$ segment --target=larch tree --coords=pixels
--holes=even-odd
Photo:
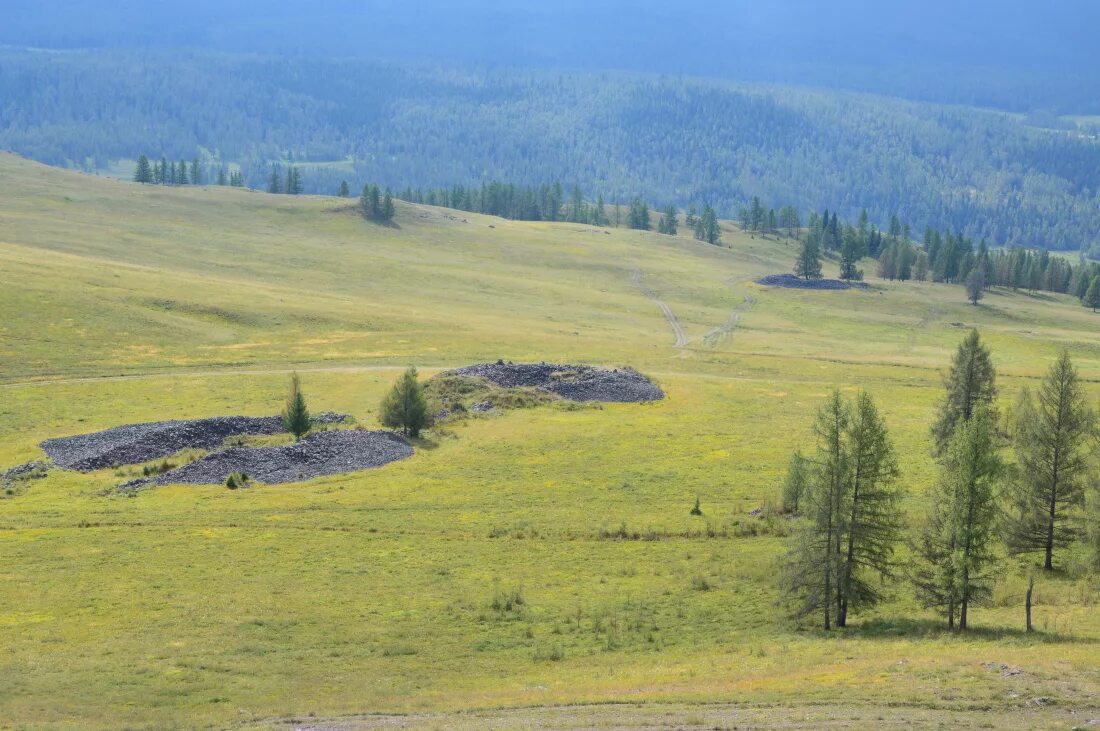
[[[910,575],[922,603],[943,613],[950,628],[967,629],[970,608],[990,598],[996,574],[997,556],[996,548],[997,486],[1002,467],[996,451],[995,415],[985,407],[976,410],[953,431],[946,446],[939,479],[930,496],[928,514],[912,546],[916,559]]]
[[[862,274],[858,267],[859,262],[865,252],[865,246],[856,229],[847,228],[842,236],[840,264],[840,278],[848,281],[862,279]]]
[[[1082,299],[1082,304],[1086,307],[1090,307],[1094,313],[1100,308],[1100,275],[1093,276]]]
[[[824,630],[831,629],[835,620],[835,597],[840,568],[839,562],[848,467],[844,438],[851,416],[849,407],[838,391],[834,391],[817,413],[815,428],[817,446],[813,461],[812,472],[801,501],[805,521],[795,535],[793,545],[782,560],[780,577],[781,589],[795,616],[802,617],[820,614]]]
[[[310,430],[311,420],[301,388],[299,376],[294,372],[291,377],[290,390],[282,416],[282,421],[284,429],[294,435],[295,439],[299,439]]]
[[[137,162],[134,177],[134,181],[138,183],[145,184],[154,182],[154,177],[152,168],[146,155],[141,155]]]
[[[846,438],[848,452],[849,484],[845,501],[847,511],[844,524],[845,541],[838,586],[837,626],[845,627],[849,610],[878,603],[883,597],[883,580],[893,576],[893,554],[901,535],[900,493],[896,484],[898,473],[897,458],[887,430],[869,393],[861,392],[857,397]]]
[[[824,629],[846,626],[850,611],[874,605],[883,598],[882,582],[893,575],[893,552],[900,539],[899,493],[895,483],[898,472],[894,450],[885,427],[869,394],[860,392],[853,407],[835,390],[818,413],[815,431],[819,442],[815,456],[808,465],[797,453],[792,462],[784,497],[785,505],[801,487],[797,503],[805,518],[791,549],[783,560],[782,587],[796,614],[806,616],[820,612]]]
[[[387,188],[384,193],[380,207],[380,211],[379,220],[384,223],[391,223],[395,215],[396,211],[393,195],[391,191]]]
[[[807,280],[820,278],[822,274],[821,261],[821,251],[816,237],[808,236],[803,240],[795,265],[795,274]]]
[[[802,498],[805,492],[809,476],[810,463],[799,450],[792,454],[787,473],[782,490],[781,500],[783,511],[789,514],[799,514]]]
[[[431,419],[427,402],[415,367],[410,366],[402,375],[382,401],[380,418],[383,425],[392,428],[399,428],[407,436],[418,437],[422,429],[430,425]]]
[[[983,268],[976,267],[969,272],[966,279],[965,285],[967,296],[972,305],[977,305],[984,296],[984,292],[986,284],[985,274]]]
[[[946,394],[931,430],[934,442],[934,454],[942,455],[953,433],[960,424],[969,420],[979,407],[991,407],[996,396],[995,371],[989,350],[981,341],[980,335],[975,328],[966,337],[957,349],[949,372],[945,379]]]
[[[1042,553],[1044,570],[1054,569],[1054,552],[1068,547],[1079,535],[1075,512],[1084,508],[1086,483],[1089,470],[1090,442],[1095,426],[1094,412],[1089,408],[1078,374],[1067,351],[1063,351],[1058,359],[1051,367],[1039,391],[1037,408],[1022,407],[1015,441],[1019,474],[1012,491],[1012,509],[1007,521],[1006,543],[1013,554]]]

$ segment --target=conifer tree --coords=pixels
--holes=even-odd
[[[661,221],[659,225],[661,233],[668,235],[677,235],[677,214],[675,206],[669,205],[665,210]]]
[[[1092,278],[1090,283],[1083,298],[1083,306],[1091,308],[1094,313],[1100,308],[1100,275],[1097,275]]]
[[[850,410],[838,391],[834,391],[818,412],[815,425],[817,445],[812,474],[800,502],[806,520],[795,535],[793,545],[781,562],[781,588],[795,616],[805,617],[819,612],[824,630],[831,630],[835,617],[835,595],[840,569],[841,523],[844,512],[844,494],[849,470],[843,436],[850,421]]]
[[[870,396],[863,391],[858,395],[854,411],[836,390],[817,414],[818,449],[812,467],[805,475],[798,502],[807,518],[784,562],[783,587],[797,614],[822,613],[824,629],[829,629],[833,621],[840,627],[846,626],[849,611],[873,605],[883,598],[882,583],[893,574],[893,553],[900,536],[899,492],[895,484],[898,471],[894,450],[885,427]],[[804,465],[796,453],[784,492],[794,492]]]
[[[858,264],[864,253],[862,242],[856,230],[847,226],[842,237],[840,265],[840,278],[848,281],[862,279],[862,273],[858,268]]]
[[[719,245],[721,242],[720,238],[721,230],[717,215],[713,208],[707,203],[697,221],[696,234],[697,238],[713,245]]]
[[[282,193],[282,177],[278,164],[273,164],[268,178],[267,193],[276,194]]]
[[[285,192],[290,195],[300,195],[303,191],[300,173],[297,167],[292,165],[288,167],[286,178]]]
[[[809,477],[810,464],[800,451],[795,451],[792,455],[788,468],[788,472],[782,489],[782,506],[785,513],[792,514],[799,514],[801,502]]]
[[[837,625],[844,627],[849,610],[876,604],[883,598],[882,581],[893,576],[893,554],[901,535],[900,493],[896,485],[898,470],[897,459],[886,428],[868,392],[859,392],[846,437],[846,447],[848,451],[849,481],[844,529],[846,534],[839,581]]]
[[[192,161],[191,166],[190,183],[194,185],[201,185],[203,181],[201,164],[199,158],[195,157]]]
[[[697,213],[696,209],[694,205],[690,205],[687,210],[684,221],[684,226],[690,230],[694,230],[696,225]]]
[[[913,277],[919,282],[923,282],[927,280],[929,269],[929,263],[927,253],[923,251],[918,251],[916,257],[913,270]]]
[[[216,184],[219,186],[226,186],[227,184],[226,172],[224,166],[223,167],[219,167],[216,180]]]
[[[820,278],[822,274],[821,261],[821,252],[815,236],[807,236],[802,242],[800,251],[795,263],[795,274],[807,280]]]
[[[932,429],[935,455],[943,454],[954,431],[960,424],[969,420],[977,409],[984,407],[991,409],[996,396],[995,371],[989,351],[981,341],[980,335],[976,329],[970,332],[959,346],[953,359],[949,373],[945,380],[946,394]],[[990,418],[995,419],[995,414],[991,413]]]
[[[392,428],[400,428],[406,436],[418,437],[421,430],[430,425],[431,421],[427,403],[415,367],[410,366],[398,380],[382,401],[380,418],[383,425]]]
[[[609,221],[606,212],[605,203],[602,194],[598,194],[596,204],[593,213],[593,217],[592,224],[598,226],[603,227],[608,225]]]
[[[966,422],[960,422],[949,438],[939,479],[928,502],[930,507],[913,547],[917,560],[911,571],[911,579],[924,606],[942,611],[951,629],[958,621],[959,630],[967,629],[969,608],[989,598],[996,575],[995,524],[997,513],[997,484],[1002,466],[995,450],[995,417],[986,407],[979,407]]]
[[[187,164],[184,160],[180,160],[176,168],[177,174],[176,184],[181,185],[185,185],[189,184],[188,169]]]
[[[345,198],[350,196],[350,190],[348,184],[346,180],[342,180],[337,195]]]
[[[296,440],[300,438],[309,431],[311,424],[310,416],[300,387],[300,380],[297,373],[293,373],[291,377],[290,391],[283,411],[282,420],[284,429],[294,435]]]
[[[1020,477],[1012,492],[1013,509],[1007,522],[1006,541],[1010,550],[1017,554],[1039,552],[1043,554],[1043,568],[1049,571],[1054,568],[1054,550],[1066,548],[1079,534],[1071,520],[1074,512],[1084,507],[1086,482],[1089,470],[1089,447],[1095,424],[1094,414],[1088,405],[1078,374],[1067,351],[1063,351],[1049,371],[1040,388],[1037,408],[1027,403],[1017,409],[1017,437],[1015,441]]]
[[[965,285],[967,296],[972,305],[977,305],[984,295],[985,283],[985,275],[983,269],[975,266],[967,276]]]
[[[379,220],[384,223],[391,223],[395,215],[395,205],[391,191],[387,188],[384,193],[380,207],[380,216]]]
[[[154,182],[153,172],[147,156],[143,154],[139,158],[137,162],[134,177],[134,181],[138,183],[145,184]]]

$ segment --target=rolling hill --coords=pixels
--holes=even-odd
[[[796,245],[723,227],[723,247],[657,234],[561,223],[522,223],[399,202],[394,227],[366,223],[343,198],[275,196],[235,189],[148,187],[46,167],[9,154],[0,159],[0,467],[40,458],[39,441],[127,423],[228,414],[267,415],[280,409],[290,371],[299,372],[311,409],[347,411],[374,428],[381,396],[406,364],[424,372],[499,359],[634,366],[659,382],[668,397],[659,403],[519,409],[455,422],[426,434],[413,457],[373,471],[235,491],[220,487],[164,486],[127,495],[112,491],[134,468],[80,474],[56,471],[0,501],[0,678],[0,719],[14,728],[286,727],[287,719],[335,718],[336,727],[355,728],[401,721],[423,726],[521,726],[544,716],[583,726],[646,718],[690,728],[737,723],[864,727],[885,723],[1062,727],[1097,716],[1100,587],[1094,578],[1042,577],[1037,589],[1037,636],[1022,634],[1023,570],[1010,563],[989,607],[975,609],[969,636],[948,635],[906,588],[845,631],[828,634],[795,627],[776,605],[774,560],[783,552],[785,525],[750,514],[775,496],[792,450],[810,443],[813,413],[830,389],[867,388],[877,400],[898,446],[908,515],[919,512],[934,476],[928,429],[950,355],[969,327],[979,327],[993,350],[1003,403],[1040,376],[1060,349],[1068,346],[1094,398],[1100,393],[1100,318],[1068,298],[996,290],[974,308],[956,285],[872,281],[870,288],[836,292],[765,288],[755,279],[790,269]],[[698,496],[703,516],[688,514]]]

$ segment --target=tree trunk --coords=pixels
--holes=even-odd
[[[1034,576],[1029,577],[1029,583],[1026,595],[1026,632],[1029,633],[1033,632],[1032,615],[1032,603],[1034,584]]]

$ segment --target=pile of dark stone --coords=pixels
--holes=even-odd
[[[609,369],[582,365],[556,364],[517,364],[498,361],[494,363],[479,364],[448,371],[445,375],[483,378],[503,388],[533,387],[555,394],[565,399],[582,402],[643,402],[659,400],[665,397],[663,391],[645,376],[630,368]]]
[[[755,280],[759,284],[768,286],[803,289],[822,290],[846,290],[854,287],[866,288],[868,284],[861,282],[849,282],[833,279],[805,279],[792,274],[774,274]]]
[[[49,463],[42,461],[33,461],[18,465],[0,473],[0,487],[11,487],[16,481],[38,479],[42,478],[46,476],[49,468]]]
[[[320,476],[354,472],[379,466],[411,456],[414,450],[405,438],[391,432],[352,429],[315,432],[294,443],[280,446],[248,448],[232,448],[216,452],[151,479],[129,482],[126,487],[134,487],[144,484],[224,484],[231,474],[238,473],[264,483],[275,484],[301,481]]]
[[[67,469],[81,471],[91,471],[126,464],[137,464],[166,457],[185,449],[213,449],[221,447],[227,438],[236,436],[277,434],[285,431],[279,416],[261,417],[228,416],[191,420],[166,421],[122,426],[92,433],[46,440],[40,446],[57,466]],[[348,416],[326,412],[315,416],[313,420],[315,424],[330,424],[344,422]]]

